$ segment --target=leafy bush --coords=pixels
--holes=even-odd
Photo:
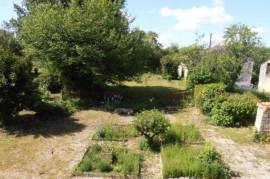
[[[196,86],[194,85],[203,84],[213,83],[217,82],[216,76],[215,76],[207,66],[199,66],[195,68],[191,70],[190,70],[189,74],[187,78],[187,87],[188,89],[192,89]]]
[[[219,53],[221,52],[207,52],[209,53],[205,53],[203,57],[201,62],[196,66],[190,70],[189,75],[187,81],[187,85],[188,89],[193,89],[195,85],[201,84],[216,83],[222,83],[226,84],[227,88],[227,89],[232,90],[237,79],[241,69],[241,65],[240,60],[230,55],[229,53],[225,52]]]
[[[224,165],[219,156],[213,148],[205,147],[205,149],[201,147],[197,146],[181,147],[178,145],[169,145],[171,146],[162,147],[161,153],[162,157],[163,165],[163,173],[164,177],[169,178],[187,177],[204,178],[229,178],[228,169]]]
[[[11,51],[2,49],[0,44],[0,103],[0,121],[7,122],[17,114],[21,110],[26,107],[30,107],[33,97],[34,87],[33,80],[32,67],[31,62],[18,56],[14,55]]]
[[[251,93],[249,91],[248,93],[231,95],[228,99],[213,109],[211,119],[215,124],[222,126],[234,126],[245,125],[251,122],[255,119],[256,113],[256,109],[257,109],[256,105],[258,101],[258,98]]]
[[[138,134],[136,130],[133,126],[119,126],[111,124],[108,124],[103,127],[99,129],[98,130],[94,136],[94,139],[111,140],[111,141],[116,140],[125,140],[128,138],[132,137],[136,137]]]
[[[144,135],[150,144],[154,142],[155,137],[159,137],[167,132],[168,129],[170,125],[169,120],[165,117],[164,113],[161,112],[155,109],[153,110],[144,111],[138,114],[136,120],[134,121],[134,125],[137,130],[138,130],[140,134]]]
[[[172,125],[168,131],[166,132],[165,139],[165,144],[174,144],[191,143],[196,143],[202,141],[202,137],[201,137],[200,133],[194,125],[190,125],[174,124],[176,125]]]
[[[212,111],[213,107],[217,106],[220,103],[226,99],[225,89],[226,87],[224,84],[220,83],[212,83],[214,84],[199,85],[195,86],[194,95],[195,104],[201,108],[204,113],[208,114]]]
[[[181,62],[177,59],[175,58],[175,54],[169,54],[171,55],[163,56],[161,59],[161,63],[162,67],[161,69],[162,75],[164,79],[173,80],[177,79],[178,77],[178,67]]]

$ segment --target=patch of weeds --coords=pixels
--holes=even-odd
[[[101,140],[118,141],[122,141],[127,139],[130,138],[138,136],[138,133],[134,127],[130,125],[131,126],[121,126],[112,124],[108,124],[98,129],[93,138],[93,139],[97,140]]]
[[[112,154],[113,164],[115,165],[115,169],[118,171],[121,171],[125,176],[128,175],[133,175],[138,176],[138,175],[140,171],[140,163],[141,157],[137,154],[127,151],[129,150],[121,149],[114,149]]]
[[[164,143],[167,144],[172,144],[191,143],[201,143],[203,140],[197,128],[193,125],[183,125],[178,123],[171,126],[170,128],[166,133]]]
[[[252,137],[254,142],[261,143],[270,143],[270,133],[259,133],[254,127]]]
[[[149,150],[150,148],[150,147],[147,140],[145,139],[143,139],[140,143],[140,147],[139,145],[140,149],[140,150],[145,151]]]
[[[211,147],[207,145],[205,147],[199,146],[186,146],[182,147],[178,145],[170,145],[168,146],[162,147],[161,153],[163,162],[163,173],[164,177],[172,178],[183,177],[207,178],[230,178],[228,169],[223,163],[220,158],[219,154]]]
[[[86,172],[98,172],[105,173],[118,174],[126,176],[139,176],[140,170],[140,166],[141,156],[138,154],[132,152],[125,149],[119,148],[110,148],[96,144],[91,147],[90,147],[80,164],[76,167],[75,172],[83,173]]]

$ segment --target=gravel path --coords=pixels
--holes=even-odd
[[[141,174],[141,178],[144,179],[161,179],[162,177],[162,169],[161,158],[160,154],[150,153],[149,151],[145,157],[142,168]]]

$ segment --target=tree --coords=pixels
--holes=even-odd
[[[0,30],[0,91],[0,121],[8,122],[16,115],[18,111],[22,110],[25,107],[30,105],[31,99],[33,95],[34,88],[33,81],[32,66],[30,61],[26,59],[21,55],[20,46],[12,34],[3,30]]]
[[[234,24],[225,30],[224,38],[225,40],[225,45],[236,58],[241,58],[243,61],[247,59],[246,58],[255,56],[254,55],[254,49],[259,46],[261,46],[260,38],[258,37],[258,33],[253,31],[249,26],[242,24]]]
[[[147,56],[145,60],[146,60],[146,65],[147,69],[154,72],[160,70],[160,65],[161,67],[160,61],[161,55],[162,57],[162,52],[161,45],[158,41],[158,34],[154,33],[156,32],[151,32],[144,33],[144,37],[143,40],[145,44],[145,49],[147,54],[146,54]]]
[[[130,22],[127,15],[124,11],[124,4],[120,1],[98,0],[87,0],[80,6],[72,1],[68,9],[58,4],[41,4],[30,9],[28,14],[22,20],[22,27],[20,32],[20,36],[23,41],[28,52],[38,55],[42,61],[49,61],[58,70],[65,89],[72,90],[84,90],[93,89],[100,85],[108,83],[116,83],[122,80],[127,80],[131,78],[142,70],[143,62],[141,55],[143,47],[142,35],[134,30],[130,30],[129,26]]]

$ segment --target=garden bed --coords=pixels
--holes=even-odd
[[[123,148],[119,148],[111,147],[105,145],[93,144],[88,150],[85,154],[82,160],[75,169],[73,176],[98,177],[123,178],[140,178],[141,162],[142,158],[140,154],[134,152]]]
[[[120,125],[108,124],[98,129],[96,133],[94,135],[92,139],[98,141],[126,141],[131,138],[139,136],[136,130],[133,126],[129,125]]]

